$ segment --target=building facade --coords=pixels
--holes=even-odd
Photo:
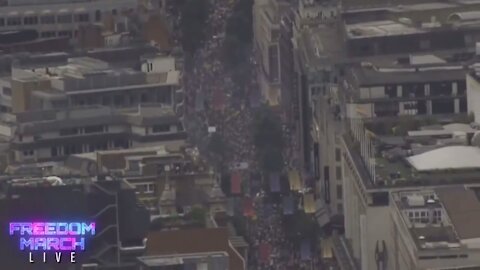
[[[102,23],[105,16],[121,14],[125,12],[131,12],[137,10],[138,2],[135,0],[106,0],[86,1],[50,0],[21,0],[17,1],[9,1],[6,5],[0,6],[0,31],[36,30],[41,38],[63,37],[77,37],[78,33],[78,28],[83,25],[97,23]]]
[[[30,112],[16,114],[16,121],[11,127],[14,135],[11,144],[13,162],[34,162],[50,160],[61,160],[73,154],[88,153],[102,150],[121,149],[139,146],[146,146],[161,142],[180,142],[186,140],[186,133],[182,123],[170,108],[147,107],[143,106],[136,109],[121,112],[108,107],[98,106],[67,110],[57,110]]]

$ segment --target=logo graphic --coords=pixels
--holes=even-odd
[[[86,246],[85,240],[87,236],[94,236],[96,232],[95,223],[90,223],[74,222],[70,223],[64,222],[35,222],[31,223],[25,222],[13,222],[9,224],[9,232],[10,236],[19,236],[19,249],[22,251],[29,251],[29,262],[34,264],[34,251],[43,251],[42,262],[47,263],[47,252],[55,252],[55,261],[59,264],[62,260],[62,252],[70,251],[70,262],[75,264],[75,255],[77,250],[84,251]]]

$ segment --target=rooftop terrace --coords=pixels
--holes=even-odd
[[[361,174],[366,188],[378,188],[394,186],[399,187],[441,185],[445,185],[465,183],[478,183],[478,174],[480,170],[480,150],[478,142],[480,131],[465,124],[452,124],[441,126],[429,126],[397,136],[376,134],[370,130],[366,131],[367,135],[363,139],[368,146],[367,140],[371,141],[371,150],[362,149],[361,144],[355,141],[351,135],[346,135],[346,143],[357,169]],[[365,156],[370,151],[369,158],[362,158],[362,151]],[[365,160],[371,160],[368,166]]]

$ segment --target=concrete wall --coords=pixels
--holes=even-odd
[[[480,83],[474,78],[469,74],[467,74],[467,79],[466,77],[467,83],[467,109],[469,113],[473,113],[475,121],[480,121]]]

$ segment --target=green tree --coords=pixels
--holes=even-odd
[[[257,158],[262,169],[267,172],[278,172],[282,171],[284,166],[283,153],[284,144],[283,139],[283,131],[281,125],[281,119],[273,112],[271,108],[266,106],[262,108],[257,112],[254,123],[253,134],[254,143],[256,147]]]
[[[185,0],[182,6],[181,11],[180,27],[182,35],[181,41],[184,51],[192,55],[202,44],[205,38],[206,30],[206,24],[209,16],[210,4],[209,0]]]
[[[279,172],[283,170],[284,166],[284,158],[283,160],[282,150],[278,148],[265,148],[259,153],[260,157],[260,164],[264,171],[269,172]]]
[[[239,0],[235,5],[232,14],[227,20],[225,41],[224,42],[225,62],[228,67],[233,69],[238,66],[241,66],[248,61],[248,55],[251,47],[253,36],[253,15],[252,17],[253,0]]]
[[[207,213],[206,209],[199,207],[195,207],[187,214],[186,218],[190,220],[197,224],[205,224],[205,221]]]

